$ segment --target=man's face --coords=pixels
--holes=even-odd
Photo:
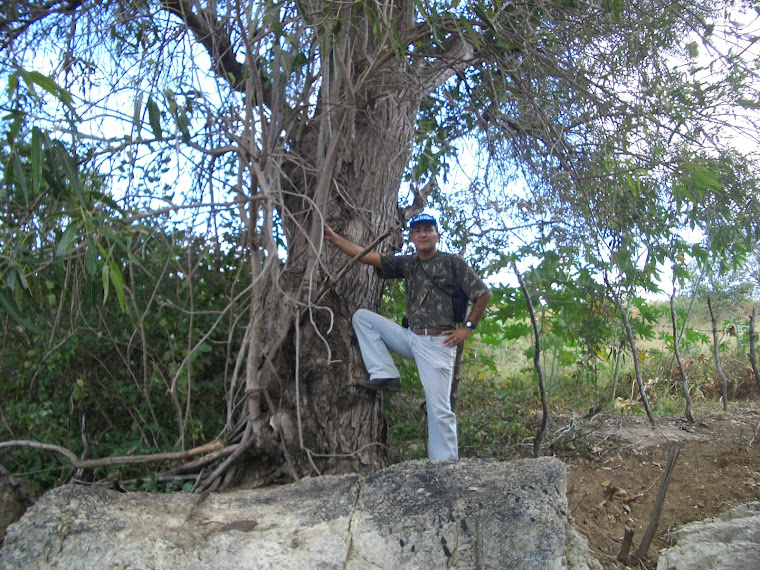
[[[411,227],[409,240],[415,247],[418,253],[428,253],[434,251],[439,240],[439,235],[435,225],[431,223],[423,223],[425,222],[414,225],[412,229]]]

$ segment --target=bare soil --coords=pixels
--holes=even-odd
[[[634,530],[631,554],[635,554],[648,527],[672,446],[678,443],[680,451],[668,485],[656,533],[645,558],[636,562],[634,567],[655,569],[659,550],[668,546],[670,531],[687,523],[717,516],[737,505],[760,500],[760,405],[756,402],[732,403],[727,414],[721,411],[697,416],[692,424],[677,416],[657,416],[654,429],[645,415],[602,414],[586,420],[572,415],[553,415],[552,420],[557,455],[568,464],[568,502],[579,533],[587,539],[592,552],[605,568],[626,568],[617,560],[626,526]]]

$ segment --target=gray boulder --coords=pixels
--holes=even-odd
[[[737,507],[726,512],[722,516],[688,524],[673,533],[677,545],[661,551],[658,561],[657,570],[704,570],[720,568],[730,568],[734,570],[757,570],[760,566],[760,501]]]
[[[601,568],[589,555],[587,545],[575,532],[567,511],[565,466],[552,457],[504,463],[487,460],[465,460],[457,462],[416,461],[395,465],[366,478],[353,475],[319,477],[280,487],[205,495],[121,493],[93,486],[64,486],[49,492],[16,523],[9,527],[4,547],[0,552],[0,568],[189,568],[313,569],[320,568],[517,568],[522,569]]]

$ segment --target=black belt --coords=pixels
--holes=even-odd
[[[418,329],[411,329],[413,333],[418,335],[435,336],[443,334],[451,329],[433,328],[420,328]]]

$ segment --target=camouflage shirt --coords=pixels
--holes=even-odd
[[[405,279],[405,283],[408,321],[411,328],[438,328],[451,329],[455,328],[452,301],[450,295],[456,289],[463,289],[472,302],[489,291],[486,285],[461,257],[443,252],[437,252],[431,260],[421,261],[416,254],[406,255],[381,255],[382,268],[377,271],[380,277],[386,279]],[[430,281],[437,283],[438,288]]]

